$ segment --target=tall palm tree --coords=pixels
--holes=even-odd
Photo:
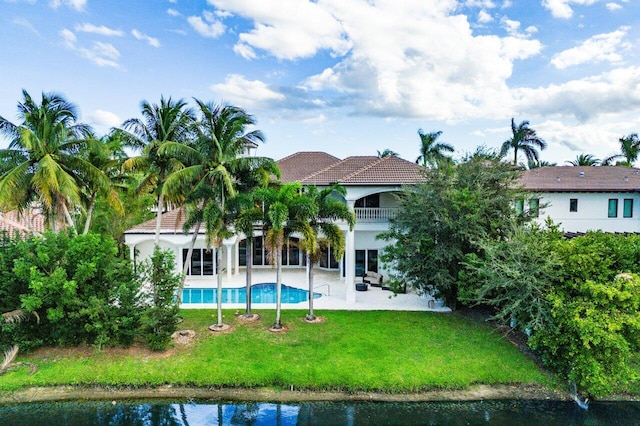
[[[518,155],[519,151],[523,152],[528,161],[539,161],[539,155],[538,150],[543,151],[547,146],[545,141],[537,135],[535,130],[529,127],[529,121],[522,121],[517,127],[513,117],[511,121],[512,137],[502,143],[500,152],[503,157],[512,149],[514,153],[513,162],[514,167],[518,165]]]
[[[444,153],[453,153],[455,150],[452,145],[442,142],[437,142],[437,140],[441,135],[443,131],[424,133],[422,129],[418,129],[418,133],[421,140],[420,153],[415,162],[425,167],[437,167],[441,162],[451,160],[451,158]]]
[[[577,155],[575,160],[571,161],[567,161],[567,163],[573,166],[596,166],[600,164],[600,160],[591,154],[586,154],[582,153]]]
[[[181,159],[184,167],[173,172],[166,180],[165,189],[167,193],[186,193],[187,217],[185,224],[185,233],[194,228],[193,237],[185,260],[184,271],[186,273],[195,243],[202,224],[206,227],[206,242],[208,247],[214,242],[217,256],[219,256],[220,237],[227,234],[220,231],[229,226],[225,202],[236,195],[238,190],[245,191],[261,185],[265,187],[271,174],[279,176],[279,170],[273,159],[262,157],[249,157],[244,155],[246,147],[264,141],[264,135],[258,130],[247,131],[247,127],[255,124],[255,120],[240,107],[216,105],[196,100],[199,109],[200,117],[195,128],[196,136],[192,143],[186,144],[171,142],[164,143],[159,150],[159,155]],[[218,297],[218,325],[222,326],[221,305],[221,297]],[[221,292],[221,274],[217,273],[218,291]]]
[[[155,243],[159,244],[159,237],[161,218],[165,205],[165,201],[180,202],[181,194],[175,193],[169,193],[163,189],[169,175],[182,167],[181,162],[171,156],[163,155],[159,152],[162,145],[168,142],[185,143],[189,141],[195,118],[194,113],[183,100],[174,101],[170,98],[166,99],[161,95],[160,105],[150,104],[146,100],[141,102],[141,109],[142,119],[137,118],[128,120],[123,123],[123,130],[118,130],[128,146],[142,150],[141,155],[127,159],[123,166],[127,170],[142,170],[145,175],[137,189],[139,193],[154,193],[157,200],[157,209],[155,239]]]
[[[345,202],[336,197],[337,195],[342,197],[346,196],[346,189],[337,183],[321,190],[314,186],[305,187],[303,197],[307,198],[311,206],[307,206],[307,202],[294,204],[292,208],[292,218],[289,225],[294,231],[298,231],[303,235],[302,246],[305,250],[307,255],[307,267],[309,290],[309,311],[305,318],[310,322],[316,319],[313,308],[313,291],[314,287],[313,272],[313,266],[320,258],[322,247],[330,246],[335,260],[338,261],[344,255],[345,243],[344,235],[336,221],[345,221],[351,231],[355,225],[355,215]],[[296,208],[300,205],[304,208]]]
[[[382,151],[379,151],[378,149],[377,154],[378,158],[383,158],[389,156],[393,156],[397,157],[398,155],[398,153],[388,148],[387,148]]]
[[[616,162],[617,165],[632,167],[633,165],[640,155],[640,139],[636,133],[633,133],[626,136],[619,138],[621,153],[606,158],[602,160],[602,165],[609,165],[613,164],[613,161],[619,159],[624,159],[625,160]]]
[[[75,207],[80,205],[81,188],[84,182],[91,182],[101,187],[106,185],[105,175],[85,159],[82,154],[92,142],[91,129],[88,125],[77,122],[77,114],[75,106],[60,95],[53,93],[43,93],[40,105],[26,91],[22,90],[24,101],[18,104],[19,116],[22,122],[17,125],[0,116],[0,133],[10,138],[9,148],[0,150],[0,161],[2,165],[0,177],[0,206],[3,210],[16,209],[21,213],[31,207],[34,202],[41,207],[50,226],[55,232],[57,223],[65,223],[75,231],[75,224],[70,212]]]
[[[255,193],[256,198],[261,202],[264,207],[265,214],[263,222],[264,229],[266,230],[265,241],[271,257],[275,260],[276,268],[276,319],[271,329],[278,330],[282,329],[281,317],[282,251],[283,245],[292,229],[287,226],[290,219],[292,208],[299,212],[302,210],[302,206],[293,207],[297,201],[307,202],[307,206],[311,206],[308,200],[299,200],[302,187],[301,183],[296,182],[292,183],[286,183],[279,187],[271,187],[257,190]]]

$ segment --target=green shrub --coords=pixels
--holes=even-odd
[[[143,318],[143,333],[146,340],[152,350],[157,351],[165,350],[171,342],[171,335],[176,331],[179,311],[176,296],[176,292],[180,285],[181,275],[174,272],[175,258],[173,252],[161,250],[157,245],[150,259],[144,262],[141,269],[149,293],[146,302],[147,306]]]

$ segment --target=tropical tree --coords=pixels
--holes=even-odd
[[[297,211],[298,215],[303,211],[309,211],[312,207],[309,200],[300,196],[302,185],[298,182],[284,184],[278,187],[272,187],[256,190],[255,197],[263,204],[265,213],[262,228],[266,231],[265,242],[270,255],[276,265],[276,319],[271,329],[278,330],[282,329],[281,316],[282,248],[288,236],[292,231],[288,226],[292,211]],[[311,238],[311,234],[307,231],[304,236]],[[305,208],[302,203],[306,204]]]
[[[538,150],[543,151],[547,146],[545,141],[537,135],[535,130],[529,127],[529,121],[522,121],[517,127],[514,118],[511,119],[512,137],[503,142],[500,153],[504,157],[511,149],[514,152],[513,165],[517,167],[518,161],[518,155],[519,151],[523,152],[528,161],[539,161],[539,155]]]
[[[526,167],[525,165],[521,163],[521,166],[524,170],[524,168],[531,169],[543,167],[554,167],[558,164],[547,161],[539,160],[541,161],[529,160],[528,159]]]
[[[39,105],[26,90],[22,90],[24,101],[18,104],[19,117],[22,122],[17,125],[0,116],[0,133],[10,139],[9,148],[0,150],[0,209],[5,210],[17,209],[21,213],[32,207],[34,201],[41,207],[52,230],[55,230],[58,223],[65,223],[75,231],[75,224],[70,212],[79,204],[83,182],[89,182],[99,187],[106,187],[106,175],[81,156],[92,142],[90,126],[77,122],[76,107],[59,94],[51,93],[42,93],[42,99]]]
[[[161,219],[166,200],[181,203],[181,193],[169,193],[164,190],[164,185],[169,175],[182,167],[181,163],[175,158],[160,153],[160,147],[167,142],[185,143],[189,141],[195,120],[195,115],[183,100],[174,101],[170,98],[161,97],[160,104],[150,104],[146,100],[141,102],[141,109],[142,119],[137,118],[128,120],[123,123],[123,128],[118,131],[128,146],[141,150],[141,155],[127,159],[122,167],[126,170],[138,170],[144,172],[144,177],[136,189],[137,193],[154,193],[157,200],[157,209],[155,239],[155,243],[159,244],[159,238]]]
[[[190,143],[166,142],[159,150],[159,155],[180,159],[185,166],[173,172],[166,180],[165,189],[167,193],[179,193],[186,194],[187,216],[184,226],[185,233],[194,228],[193,237],[185,260],[184,271],[186,273],[201,225],[205,224],[206,243],[209,248],[213,242],[218,256],[216,261],[219,266],[219,247],[223,237],[231,234],[226,229],[229,225],[230,219],[225,205],[227,201],[235,196],[238,190],[247,191],[257,186],[266,186],[270,175],[279,176],[279,170],[274,160],[263,157],[249,157],[244,155],[247,146],[264,141],[264,135],[258,130],[247,131],[247,127],[255,124],[255,119],[239,107],[217,105],[196,100],[200,115],[195,131],[195,139]],[[218,325],[222,326],[221,303],[221,276],[218,272]]]
[[[418,129],[418,134],[421,140],[420,153],[416,160],[416,164],[420,164],[424,167],[437,167],[442,161],[451,161],[451,158],[444,153],[453,153],[455,150],[452,145],[442,142],[436,142],[442,133],[442,131],[424,133],[422,129]]]
[[[582,154],[577,155],[576,159],[572,161],[567,161],[567,163],[573,166],[597,166],[601,161],[592,154]]]
[[[310,322],[316,319],[313,308],[313,291],[314,287],[313,272],[313,265],[319,260],[322,248],[331,247],[334,258],[337,262],[343,256],[345,248],[344,234],[335,221],[345,221],[352,231],[355,224],[355,214],[342,199],[346,194],[346,189],[337,183],[321,190],[314,186],[305,187],[302,196],[307,198],[308,202],[296,204],[306,207],[297,212],[294,204],[292,219],[289,224],[293,230],[297,230],[304,236],[301,245],[307,253],[307,272],[309,288],[309,311],[305,318]]]
[[[640,139],[636,133],[633,133],[626,136],[619,138],[621,153],[606,158],[602,160],[602,165],[611,165],[616,159],[624,159],[624,161],[618,161],[614,164],[625,166],[632,167],[633,165],[640,155]]]
[[[382,151],[377,150],[377,155],[379,158],[383,158],[389,156],[393,156],[397,157],[399,154],[396,152],[388,148],[387,148]]]

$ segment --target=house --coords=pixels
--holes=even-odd
[[[548,218],[559,224],[561,229],[568,233],[581,233],[591,230],[601,230],[605,232],[635,233],[640,231],[640,169],[618,166],[554,166],[530,169],[524,172],[520,181],[524,189],[534,194],[527,207],[521,202],[515,206],[519,209],[528,208],[534,211],[539,210],[537,221],[542,223]]]
[[[350,231],[345,223],[338,224],[345,234],[345,254],[339,262],[334,259],[330,247],[324,250],[317,268],[334,273],[344,279],[347,284],[346,301],[355,301],[355,280],[369,270],[386,274],[378,260],[385,243],[376,239],[377,234],[388,229],[390,219],[396,214],[398,205],[395,196],[407,185],[413,185],[423,178],[424,168],[398,157],[355,156],[341,159],[323,152],[299,152],[277,161],[281,170],[283,182],[299,182],[303,184],[324,187],[337,183],[341,184],[346,190],[345,202],[355,211],[357,221],[354,230]],[[213,250],[207,248],[203,232],[198,236],[185,281],[185,288],[212,287],[214,282],[211,278],[217,270],[228,277],[237,275],[246,264],[246,255],[252,256],[254,268],[271,268],[261,230],[257,229],[252,253],[246,254],[246,237],[240,234],[224,240],[221,249],[221,265],[217,266]],[[177,261],[176,270],[181,271],[192,237],[182,232],[183,214],[181,208],[163,214],[160,229],[160,247],[173,249]],[[125,231],[125,242],[135,260],[147,258],[152,252],[154,245],[156,218]],[[283,268],[305,268],[306,262],[305,254],[298,247],[298,239],[294,234],[285,245],[282,258]]]
[[[10,211],[5,213],[0,213],[0,233],[5,233],[10,236],[13,236],[17,234],[24,235],[39,234],[45,231],[46,229],[44,216],[36,209],[19,214],[17,210]]]

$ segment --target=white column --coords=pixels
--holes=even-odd
[[[227,244],[226,242],[225,246],[226,256],[226,268],[227,278],[231,278],[232,274],[232,249],[233,245],[231,244]]]
[[[238,238],[234,246],[235,250],[234,270],[233,274],[236,275],[239,273],[239,246],[240,242]]]
[[[133,262],[135,259],[135,245],[131,245],[129,246],[130,252],[130,258]]]
[[[345,240],[345,267],[346,301],[349,303],[356,303],[355,282],[355,231],[347,229]],[[348,201],[349,208],[353,211],[355,201]]]

